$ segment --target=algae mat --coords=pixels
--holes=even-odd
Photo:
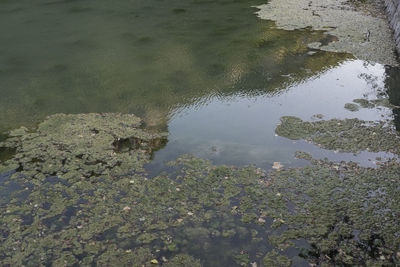
[[[10,132],[10,136],[1,146],[15,149],[15,156],[2,162],[0,210],[3,216],[0,228],[1,237],[0,258],[3,265],[16,266],[107,266],[111,265],[126,266],[275,266],[340,265],[387,266],[399,264],[400,202],[398,191],[400,187],[400,163],[393,159],[376,168],[363,168],[354,163],[336,163],[325,160],[314,160],[308,153],[300,152],[295,156],[311,161],[310,167],[282,169],[268,173],[253,166],[246,167],[216,166],[206,160],[183,156],[168,164],[169,170],[154,177],[147,175],[144,166],[151,156],[152,151],[163,144],[164,134],[151,133],[140,127],[140,119],[132,115],[112,114],[94,114],[68,115],[58,114],[49,117],[33,131],[22,128]],[[297,139],[309,136],[315,141],[320,124],[324,125],[325,132],[338,133],[337,124],[342,123],[364,132],[366,127],[372,127],[371,136],[377,131],[376,126],[365,126],[366,122],[352,121],[330,123],[323,121],[310,125],[296,118],[284,119],[277,132]],[[284,123],[295,123],[302,135],[293,136],[285,130]],[[346,149],[345,142],[331,143],[333,149]],[[346,140],[346,136],[338,134],[337,139]],[[381,130],[391,134],[390,127]],[[360,146],[351,150],[364,149]]]
[[[310,45],[313,47],[334,52],[348,52],[360,59],[376,62],[381,64],[398,65],[395,53],[395,45],[393,39],[393,35],[384,13],[383,4],[378,1],[370,0],[365,1],[327,0],[316,0],[312,1],[304,0],[274,0],[266,4],[261,5],[257,14],[263,19],[275,21],[278,28],[289,30],[298,29],[309,27],[315,30],[320,30],[337,37],[337,40],[328,44],[316,43]]]

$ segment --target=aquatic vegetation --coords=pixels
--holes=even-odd
[[[15,157],[3,163],[3,168],[12,168],[8,166],[17,166],[21,175],[28,175],[40,180],[48,176],[72,176],[77,175],[85,177],[92,177],[104,174],[113,175],[125,174],[132,170],[139,170],[154,149],[162,147],[166,142],[166,134],[152,134],[140,129],[141,120],[134,115],[112,114],[94,114],[87,114],[73,115],[57,114],[49,117],[39,125],[36,132],[31,133],[24,127],[11,131],[7,140],[1,143],[0,147],[17,150]]]
[[[0,226],[0,260],[6,265],[104,265],[117,264],[121,266],[227,266],[257,264],[261,266],[285,266],[306,261],[312,264],[349,265],[391,265],[399,263],[400,201],[398,191],[400,187],[399,173],[400,163],[395,160],[388,161],[377,168],[363,168],[354,163],[315,160],[305,152],[297,152],[295,157],[310,160],[311,165],[303,168],[284,168],[268,173],[253,166],[244,167],[216,166],[206,160],[184,155],[169,164],[169,172],[150,177],[145,173],[144,166],[151,154],[150,141],[164,136],[139,129],[140,120],[133,115],[111,114],[64,115],[59,114],[47,118],[33,133],[23,128],[11,132],[9,137],[0,145],[17,149],[14,158],[1,163],[2,168],[15,169],[2,174],[1,189],[9,195],[0,198],[0,211],[3,217]],[[306,123],[294,117],[286,117],[281,125],[289,122],[298,129],[296,138],[314,137],[322,127],[340,126],[337,121]],[[115,139],[142,139],[140,145],[135,144],[121,151],[116,147]],[[341,125],[352,123],[352,127],[367,127],[357,120],[342,121]],[[289,257],[288,250],[295,251],[299,256]],[[282,128],[276,132],[291,134]]]
[[[311,122],[304,121],[296,117],[286,116],[281,118],[281,124],[276,127],[276,134],[294,140],[305,139],[325,149],[336,150],[343,152],[351,152],[356,153],[362,151],[380,152],[379,151],[391,152],[395,154],[399,154],[400,138],[390,125],[386,125],[385,121],[376,122],[368,121],[364,121],[357,119],[348,119],[340,120],[336,119],[328,120],[322,120]]]
[[[357,164],[344,162],[336,163],[325,161],[312,160],[313,166],[297,169],[289,169],[271,174],[273,181],[271,188],[281,190],[281,194],[287,204],[292,203],[293,209],[289,210],[285,207],[276,208],[274,211],[289,228],[283,232],[269,237],[270,241],[279,247],[283,248],[287,247],[291,240],[302,238],[307,240],[311,247],[303,250],[302,255],[310,261],[316,264],[327,263],[337,265],[363,265],[372,266],[389,265],[399,262],[398,254],[399,242],[399,217],[400,207],[397,202],[399,185],[399,163],[395,161],[387,162],[384,166],[375,169],[359,167]]]
[[[382,98],[380,98],[371,100],[365,99],[354,99],[353,102],[358,104],[363,108],[372,108],[381,107],[392,108],[396,108],[396,106],[390,103],[388,98],[386,97]]]
[[[357,104],[351,103],[346,103],[344,107],[346,109],[353,112],[356,111],[360,110],[359,109],[359,106]]]
[[[268,252],[266,256],[263,258],[263,262],[264,266],[277,266],[282,267],[291,266],[291,261],[286,256],[280,255],[279,254],[276,250],[271,250],[273,251]]]
[[[316,43],[310,44],[314,48],[334,52],[345,52],[350,53],[356,57],[364,60],[377,62],[383,64],[392,65],[396,66],[398,63],[394,54],[395,46],[392,40],[392,34],[388,23],[384,15],[384,10],[373,4],[373,1],[368,1],[361,5],[352,5],[351,1],[339,0],[325,0],[322,6],[319,2],[310,2],[307,0],[275,0],[262,5],[257,8],[261,9],[257,12],[260,18],[276,22],[278,28],[289,30],[299,29],[310,27],[314,30],[320,30],[337,37],[336,41],[320,45]],[[367,40],[365,36],[367,30],[373,33]]]

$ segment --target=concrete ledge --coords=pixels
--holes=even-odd
[[[384,5],[385,3],[386,10],[390,25],[394,32],[394,37],[397,51],[400,56],[400,0],[384,0]]]

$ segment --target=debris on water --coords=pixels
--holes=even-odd
[[[285,166],[283,165],[279,162],[274,162],[272,168],[278,170],[279,170]]]

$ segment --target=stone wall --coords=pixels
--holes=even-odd
[[[397,49],[397,51],[400,56],[400,0],[384,0],[385,6],[386,6],[386,10],[390,24],[390,25],[394,32],[394,36]]]

